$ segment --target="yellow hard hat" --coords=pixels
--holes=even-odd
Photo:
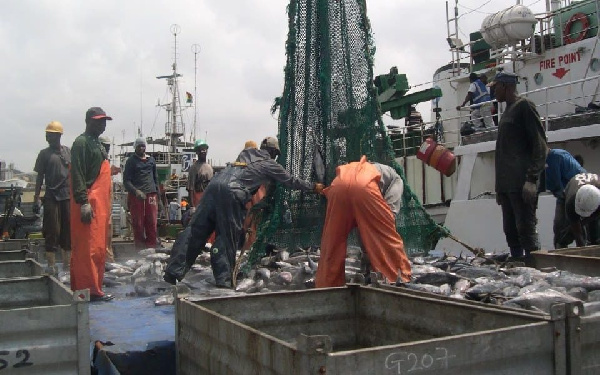
[[[48,132],[54,133],[58,133],[63,134],[63,127],[61,123],[57,121],[51,121],[47,126],[45,131]]]

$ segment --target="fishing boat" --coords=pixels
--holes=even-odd
[[[192,127],[184,121],[183,112],[188,109],[197,112],[191,93],[187,93],[184,100],[180,93],[180,85],[179,81],[182,75],[178,70],[177,36],[180,32],[180,27],[175,24],[170,27],[174,40],[174,52],[171,74],[158,76],[155,79],[165,80],[167,84],[169,102],[165,103],[158,102],[157,106],[164,110],[166,117],[163,136],[158,138],[145,136],[148,146],[145,152],[156,160],[159,184],[161,191],[161,199],[165,207],[175,197],[179,202],[188,195],[186,188],[188,171],[194,162],[196,156],[193,149],[196,125],[196,115]],[[120,163],[123,171],[127,157],[133,155],[134,151],[125,151],[120,154]],[[133,147],[133,142],[121,144],[121,147]]]
[[[435,123],[424,123],[403,132],[400,137],[403,148],[397,148],[396,152],[405,168],[408,183],[426,206],[435,214],[442,210],[445,217],[444,224],[455,236],[471,246],[481,248],[491,252],[506,252],[508,248],[502,228],[502,213],[495,200],[495,146],[497,127],[468,134],[464,130],[465,122],[469,121],[469,111],[457,110],[469,90],[469,73],[484,74],[491,79],[498,71],[514,72],[519,78],[517,93],[535,103],[546,131],[550,148],[560,148],[582,157],[586,170],[600,171],[600,161],[597,157],[600,133],[600,113],[598,104],[600,87],[600,54],[598,31],[600,2],[596,0],[570,1],[546,1],[546,11],[535,15],[528,7],[518,4],[489,15],[482,20],[481,28],[469,34],[469,41],[462,41],[458,34],[458,0],[453,8],[446,2],[448,30],[447,40],[450,47],[451,61],[434,72],[433,86],[441,90],[442,96],[431,101],[433,110],[438,114]],[[436,145],[452,150],[458,162],[457,171],[448,176],[422,162],[418,157],[419,150],[428,146],[425,142],[435,124],[443,129]],[[553,249],[552,223],[554,216],[555,199],[550,193],[541,193],[538,205],[538,229],[542,249]],[[443,239],[437,243],[436,250],[454,253],[466,251],[465,247],[453,240]],[[499,103],[497,116],[501,116],[506,104]]]

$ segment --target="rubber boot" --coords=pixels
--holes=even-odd
[[[45,270],[46,273],[54,276],[57,274],[56,261],[56,254],[53,252],[46,252],[47,266]]]
[[[70,267],[71,251],[62,249],[63,267],[63,272],[70,272]]]
[[[537,250],[533,250],[531,251],[525,250],[525,255],[524,260],[525,266],[535,268],[535,257],[531,254]]]

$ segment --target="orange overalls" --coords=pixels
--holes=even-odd
[[[353,228],[357,226],[364,247],[374,270],[382,273],[390,283],[396,282],[399,270],[403,281],[410,281],[411,267],[405,252],[402,239],[396,230],[395,217],[383,197],[378,184],[381,176],[378,170],[363,157],[359,161],[336,167],[336,176],[331,185],[323,191],[328,201],[321,242],[321,254],[315,282],[317,288],[345,286],[345,264],[348,235]]]
[[[70,203],[71,245],[72,250],[70,267],[71,287],[73,291],[89,288],[91,296],[103,296],[102,286],[104,274],[110,213],[110,194],[112,182],[109,162],[105,159],[102,163],[98,176],[92,186],[87,190],[88,201],[92,205],[93,217],[90,224],[81,223],[80,204],[75,202],[72,186]]]

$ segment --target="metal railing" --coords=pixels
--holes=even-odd
[[[587,104],[595,100],[596,93],[600,87],[600,75],[594,76],[537,89],[524,92],[520,96],[527,97],[539,93],[543,93],[545,100],[541,103],[536,105],[546,131],[550,130],[549,123],[551,120],[561,118],[576,118],[590,112],[558,114],[550,113],[550,108],[554,105],[562,103],[567,103],[575,107],[585,108]],[[391,138],[394,146],[401,143],[401,147],[394,147],[394,151],[397,157],[403,157],[414,156],[427,137],[432,137],[433,129],[436,125],[436,121],[429,121],[416,125],[411,125],[389,132]],[[441,119],[441,123],[454,123],[457,129],[444,130],[444,136],[445,142],[439,142],[447,148],[451,148],[462,145],[463,136],[460,136],[460,126],[471,117],[460,114],[459,116],[454,116]],[[587,83],[595,83],[597,87],[594,91],[587,94],[582,90],[582,94],[554,100],[549,99],[551,90],[557,90],[567,86],[571,87],[581,84],[582,86]],[[496,115],[500,118],[503,112],[503,105],[498,105],[498,114],[492,114],[492,117]],[[495,127],[491,129],[480,130],[476,133],[482,133],[494,131]],[[496,100],[476,104],[478,105],[497,102]],[[581,105],[574,103],[577,101],[586,105]],[[469,108],[472,106],[466,106],[462,108]]]

